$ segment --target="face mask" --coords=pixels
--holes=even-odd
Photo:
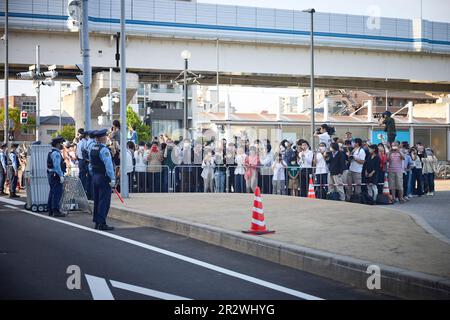
[[[344,145],[341,143],[338,144],[340,148]]]
[[[158,150],[157,146],[152,146],[151,151],[153,152],[157,152]]]
[[[140,145],[139,150],[143,151],[145,149],[143,148],[145,147],[141,146]]]
[[[324,147],[319,147],[319,151],[321,152],[325,152],[326,148]]]
[[[331,153],[332,152],[334,152],[336,151],[332,148],[330,148]]]
[[[398,150],[398,146],[392,146],[392,150]]]

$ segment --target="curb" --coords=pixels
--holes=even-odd
[[[372,274],[366,272],[369,265],[377,265],[381,271],[381,289],[376,292],[407,299],[450,299],[450,279],[375,263],[359,259],[277,241],[227,230],[216,227],[186,221],[176,218],[146,213],[142,211],[111,205],[108,217],[120,220],[140,226],[150,227],[174,233],[253,256],[279,264],[307,272],[367,290],[367,279]]]

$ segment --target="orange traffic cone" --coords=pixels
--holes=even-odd
[[[266,234],[275,233],[275,231],[270,231],[266,228],[264,215],[262,202],[260,188],[256,187],[255,193],[255,197],[253,206],[251,226],[250,230],[242,231],[244,233],[256,235],[261,235]]]
[[[390,193],[388,178],[387,173],[385,176],[383,188],[383,195],[387,197],[388,197],[390,203],[393,203],[393,199],[391,194]]]
[[[312,177],[312,175],[310,175],[309,182],[308,198],[316,199]]]

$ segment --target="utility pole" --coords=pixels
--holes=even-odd
[[[303,12],[305,12],[310,13],[311,17],[310,37],[311,53],[311,72],[310,76],[311,106],[311,142],[312,150],[315,151],[315,141],[314,137],[315,127],[315,109],[314,102],[315,104],[314,98],[315,100],[314,93],[315,89],[314,76],[314,22],[314,18],[315,9],[311,9],[303,10]]]
[[[9,140],[9,68],[8,45],[8,39],[9,33],[8,35],[9,13],[8,0],[6,0],[5,3],[5,39],[4,37],[5,43],[5,66],[4,70],[5,88],[4,109],[5,107],[4,114],[5,121],[4,126],[4,143],[8,144]]]
[[[39,133],[40,125],[40,82],[38,81],[34,83],[36,91],[36,121],[35,119],[36,125],[36,141],[40,141]],[[35,65],[37,75],[40,75],[40,46],[36,44],[36,67]]]
[[[90,98],[91,74],[90,58],[89,39],[88,13],[88,0],[82,0],[82,28],[81,32],[82,38],[82,44],[83,66],[83,91],[84,99],[85,121],[85,130],[90,130],[91,128]]]
[[[120,123],[121,121],[120,137],[120,190],[124,198],[128,198],[129,194],[128,185],[128,178],[126,172],[126,161],[127,157],[126,156],[127,150],[126,146],[127,140],[126,105],[126,61],[125,46],[126,38],[125,23],[126,25],[125,16],[125,0],[120,0],[120,47],[120,73],[121,79],[120,102]]]

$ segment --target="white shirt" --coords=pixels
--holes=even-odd
[[[318,134],[319,140],[319,144],[322,143],[326,144],[326,146],[328,149],[331,143],[331,138],[328,133],[329,132],[325,132],[321,134]]]
[[[328,168],[325,160],[322,154],[323,153],[316,153],[316,174],[324,174],[328,173]]]
[[[299,153],[299,157],[298,164],[299,164],[301,168],[312,168],[313,154],[314,153],[310,150],[306,150]]]
[[[273,172],[273,181],[285,180],[285,168],[286,164],[284,160],[280,162],[274,162],[272,166]]]
[[[363,148],[358,148],[360,149],[356,151],[356,149],[352,151],[351,156],[352,154],[354,158],[353,162],[352,160],[350,166],[349,170],[352,172],[358,173],[362,173],[363,168],[363,164],[360,164],[355,161],[356,160],[365,160],[366,156],[366,153]]]
[[[144,154],[137,151],[135,151],[134,154],[136,160],[135,171],[138,172],[146,172],[146,166],[144,158]]]
[[[132,155],[131,150],[127,149],[126,158],[126,173],[131,173],[133,170],[133,166]]]
[[[243,154],[237,154],[235,158],[236,168],[234,172],[236,176],[236,174],[243,175],[245,174],[245,170],[244,166],[245,160],[247,156],[244,152]]]

